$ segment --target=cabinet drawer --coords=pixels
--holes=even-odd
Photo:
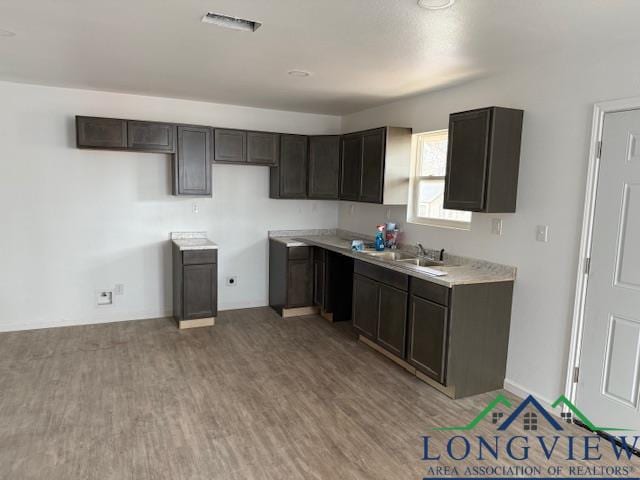
[[[304,260],[310,258],[310,247],[288,247],[288,260]]]
[[[409,281],[408,276],[399,272],[365,262],[356,260],[354,266],[354,272],[369,278],[404,291],[408,291]]]
[[[208,249],[206,250],[189,250],[183,251],[183,265],[209,264],[213,264],[217,263],[217,250]]]
[[[449,306],[449,297],[450,289],[441,285],[436,284],[425,280],[412,277],[411,280],[411,294],[445,306]]]

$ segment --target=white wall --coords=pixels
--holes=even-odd
[[[569,344],[586,176],[592,107],[596,101],[640,95],[640,64],[630,61],[634,54],[613,49],[606,54],[584,59],[558,57],[453,88],[397,102],[344,117],[342,130],[349,131],[384,125],[413,127],[414,133],[447,128],[448,113],[492,105],[525,109],[517,214],[491,215],[474,214],[471,232],[405,224],[405,241],[418,242],[437,248],[445,248],[452,252],[517,266],[519,270],[515,288],[507,374],[509,385],[538,395],[547,400],[553,400],[563,391]],[[354,213],[350,214],[350,204],[342,203],[340,209],[340,228],[372,234],[376,224],[386,220],[387,207],[356,204]],[[550,225],[550,243],[535,242],[535,226],[541,224]],[[490,235],[492,217],[502,217],[504,224],[503,237]],[[404,224],[406,220],[406,207],[392,207],[392,218]]]
[[[235,274],[240,278],[237,287],[219,286],[219,309],[267,305],[267,231],[271,229],[336,228],[338,202],[272,200],[268,199],[268,167],[213,166],[213,199],[193,199],[170,196],[170,155],[80,150],[75,148],[74,118],[76,114],[179,122],[295,133],[335,133],[340,131],[340,118],[179,100],[26,85],[0,82],[0,331],[165,316],[172,310],[170,267],[169,231],[206,230],[219,245],[219,279]],[[124,295],[115,297],[114,307],[95,307],[95,290],[111,288],[117,283],[124,284]],[[191,213],[194,201],[200,207],[200,214]]]

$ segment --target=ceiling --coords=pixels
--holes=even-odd
[[[419,8],[413,0],[0,0],[0,29],[16,32],[15,37],[0,36],[0,79],[13,81],[192,99],[269,108],[342,115],[400,98],[457,84],[561,51],[566,54],[591,52],[598,47],[639,41],[640,0],[458,0],[450,10],[430,11]],[[263,22],[263,26],[254,33],[227,30],[200,22],[207,10]],[[313,75],[303,78],[288,76],[291,69],[309,70]]]

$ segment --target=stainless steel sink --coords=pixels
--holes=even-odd
[[[443,266],[445,263],[441,262],[427,258],[412,258],[408,259],[397,260],[401,263],[420,267],[424,267]]]
[[[380,251],[382,252],[374,251],[363,251],[364,254],[386,260],[398,261],[419,260],[415,258],[414,259],[414,255],[404,252],[400,251]]]

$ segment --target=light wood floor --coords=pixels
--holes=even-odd
[[[221,312],[214,328],[180,331],[167,319],[0,334],[0,479],[86,479],[216,479],[418,479],[428,475],[426,462],[422,461],[422,434],[442,439],[450,434],[430,431],[432,427],[469,422],[496,394],[492,393],[453,402],[360,343],[343,325],[337,328],[318,316],[282,319],[267,308]],[[489,421],[481,427],[486,432],[496,433]],[[534,458],[529,464],[547,464]]]

